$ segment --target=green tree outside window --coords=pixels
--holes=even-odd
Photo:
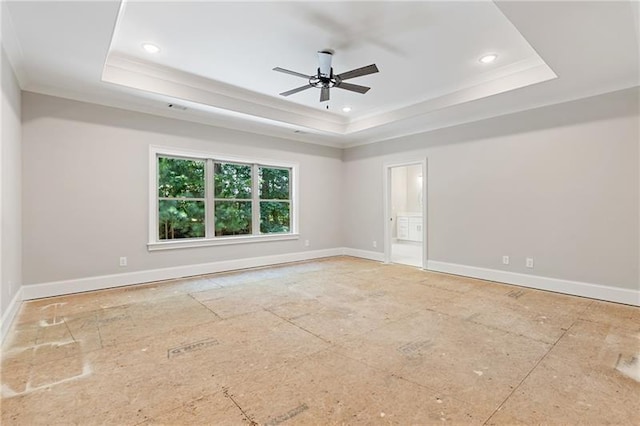
[[[290,174],[289,169],[277,168],[260,167],[260,232],[265,234],[268,233],[285,233],[290,232]]]
[[[200,238],[205,236],[205,189],[204,184],[205,162],[201,160],[191,160],[162,157],[158,157],[158,212],[159,240],[190,238]]]
[[[244,235],[252,234],[252,166],[248,165],[216,162],[214,166],[215,236]]]
[[[193,159],[159,156],[157,160],[158,172],[157,190],[158,202],[158,240],[186,239],[280,233],[291,233],[291,169],[279,167],[268,167],[255,164],[247,164],[223,162],[210,159]],[[214,229],[208,230],[209,225]]]

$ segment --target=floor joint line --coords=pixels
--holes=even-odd
[[[253,420],[250,415],[244,411],[244,410],[235,400],[232,395],[228,392],[228,388],[223,388],[223,393],[226,398],[230,399],[233,403],[240,411],[244,417],[249,423],[251,425],[258,425],[258,423]]]
[[[286,318],[283,317],[266,308],[263,309],[268,312],[286,322],[300,329],[325,342],[326,343],[333,345],[334,343],[302,327]]]
[[[553,344],[549,349],[535,364],[529,371],[525,376],[514,388],[507,396],[491,414],[483,424],[485,426],[491,419],[504,405],[511,397],[521,386],[525,381],[531,374],[550,353],[557,344],[575,324],[578,320],[577,318],[561,335]]]
[[[194,297],[191,293],[187,293],[189,297],[190,297],[195,301],[201,305],[206,309],[215,315],[219,320],[223,320],[224,319],[209,307],[203,303],[199,300]]]

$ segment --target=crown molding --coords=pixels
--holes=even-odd
[[[121,55],[111,54],[107,59],[102,76],[102,81],[201,104],[206,106],[228,110],[237,113],[302,127],[324,133],[343,135],[347,122],[345,118],[335,114],[295,104],[275,98],[171,68],[145,62]]]
[[[417,116],[424,116],[443,109],[557,78],[556,74],[541,59],[537,58],[503,67],[489,79],[486,75],[480,77],[477,84],[408,106],[359,119],[349,120],[344,117],[292,103],[189,73],[117,54],[108,55],[101,79],[106,82],[182,100],[214,109],[223,114],[229,111],[249,120],[259,118],[280,126],[287,125],[299,127],[327,135],[340,136],[354,135],[362,131],[379,127]]]
[[[6,1],[2,1],[0,4],[1,42],[3,48],[13,69],[15,75],[19,85],[23,89],[28,87],[30,80],[24,64],[24,58],[23,51],[16,33],[12,18]]]
[[[436,111],[517,89],[557,78],[557,76],[550,67],[543,62],[537,61],[527,61],[524,67],[520,64],[513,64],[513,67],[504,67],[510,70],[516,68],[513,72],[508,73],[502,72],[495,79],[481,83],[411,105],[384,113],[352,121],[347,127],[345,134],[351,134],[418,116],[425,116]]]

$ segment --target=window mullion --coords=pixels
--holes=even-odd
[[[159,194],[160,181],[159,183],[160,176],[159,155],[155,154],[153,157],[154,164],[153,169],[154,173],[152,186],[154,194],[153,197],[154,198],[153,205],[153,216],[155,219],[154,225],[155,225],[153,230],[150,229],[150,235],[153,235],[153,241],[157,242],[160,241],[160,229],[159,198],[160,192]]]
[[[260,186],[259,177],[259,167],[257,164],[253,164],[252,167],[252,235],[260,235],[260,219],[259,184]]]
[[[205,224],[206,238],[213,238],[215,235],[215,206],[214,195],[215,187],[214,162],[211,158],[206,160],[205,179],[205,191],[206,195],[205,206]]]

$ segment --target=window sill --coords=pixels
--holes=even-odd
[[[287,234],[258,235],[240,236],[219,237],[208,239],[177,240],[157,242],[151,242],[147,244],[148,251],[154,251],[201,247],[240,244],[254,243],[274,241],[292,240],[299,239],[300,235],[292,232]]]

